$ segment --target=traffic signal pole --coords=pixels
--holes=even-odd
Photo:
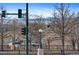
[[[29,54],[29,42],[28,42],[29,40],[28,40],[28,3],[26,3],[26,13],[21,13],[22,12],[20,8],[18,13],[5,13],[5,11],[2,10],[2,13],[0,13],[0,16],[1,16],[1,24],[0,24],[1,25],[1,50],[3,50],[3,17],[5,17],[5,15],[18,15],[18,13],[22,14],[22,15],[26,15],[26,27],[27,28],[25,32],[27,33],[25,35],[26,36],[26,54],[28,55]],[[21,18],[20,15],[18,17],[20,17]],[[3,13],[4,15],[1,14]],[[2,16],[3,16],[3,17]],[[15,36],[15,35],[14,36]]]
[[[29,47],[28,36],[28,3],[26,3],[26,53],[28,56],[29,52]]]
[[[3,12],[3,7],[1,7],[2,14],[1,15],[1,51],[3,51],[3,17],[5,17],[5,14]]]
[[[1,15],[1,51],[3,51],[3,17]]]

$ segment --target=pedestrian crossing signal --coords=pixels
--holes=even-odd
[[[21,34],[24,35],[26,34],[26,28],[22,28],[21,30]]]

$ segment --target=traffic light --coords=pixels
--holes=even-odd
[[[18,9],[18,18],[22,18],[22,9]]]
[[[24,35],[26,34],[26,28],[21,28],[21,34]]]
[[[6,11],[2,11],[2,17],[6,17]]]

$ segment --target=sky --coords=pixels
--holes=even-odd
[[[0,8],[1,6],[4,7],[5,10],[6,8],[7,12],[12,13],[17,13],[18,11],[18,9],[22,9],[26,9],[26,4],[24,3],[0,3]],[[25,10],[23,10],[23,11],[24,11]]]
[[[31,3],[33,4],[29,4],[29,14],[33,14],[42,15],[45,17],[51,17],[53,13],[54,9],[57,4],[55,3]],[[72,12],[77,12],[75,13],[79,12],[79,3],[71,3],[70,5],[69,3],[69,8],[71,11]]]
[[[40,15],[44,17],[51,17],[53,13],[53,11],[56,5],[56,3],[29,3],[29,15]],[[18,11],[18,9],[23,9],[23,13],[24,11],[25,13],[26,5],[25,3],[0,3],[0,7],[1,6],[5,7],[3,8],[7,10],[7,13],[17,13]],[[79,10],[79,3],[71,3],[70,6],[71,11],[74,12],[78,12]]]
[[[51,5],[53,4],[49,3],[41,3],[43,4],[39,3],[31,3],[33,4],[29,4],[29,14],[35,14],[40,15],[44,17],[53,16],[50,14],[52,14],[54,6],[52,6],[56,4]]]

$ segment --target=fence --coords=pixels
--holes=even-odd
[[[4,47],[3,52],[0,48],[0,55],[20,55],[18,54],[22,55],[26,55],[26,49],[24,47],[26,46],[22,45],[21,44],[20,49],[11,50],[9,46],[5,45],[4,44],[3,49]],[[60,55],[59,54],[61,55],[61,49],[62,45],[52,45],[52,48],[48,49],[47,47],[43,48],[44,50],[44,54],[47,55],[58,55],[56,54]],[[66,45],[65,48],[65,54],[79,54],[79,51],[75,50],[74,51],[71,45]],[[36,55],[37,53],[37,49],[39,48],[35,47],[30,48],[32,49],[29,48],[29,55]]]

